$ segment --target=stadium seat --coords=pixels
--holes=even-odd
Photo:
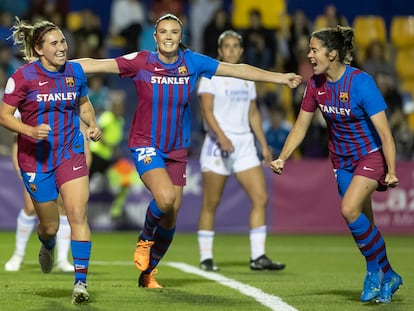
[[[414,79],[407,79],[403,81],[402,81],[401,85],[400,90],[403,95],[405,99],[404,104],[404,111],[407,115],[407,119],[410,129],[414,131]]]
[[[402,50],[398,50],[396,54],[395,65],[396,71],[402,83],[409,80],[414,80],[414,46],[411,48],[404,49]]]
[[[380,16],[374,15],[360,15],[356,16],[353,22],[353,26],[355,33],[355,46],[358,58],[358,62],[362,62],[365,57],[365,52],[370,43],[374,41],[378,41],[387,46],[387,34],[386,27],[384,19]]]
[[[327,21],[325,16],[323,15],[318,15],[315,20],[314,23],[314,30],[318,30],[326,27],[327,25]]]
[[[409,16],[394,16],[391,21],[390,30],[390,38],[393,45],[397,50],[412,47],[414,47],[414,15]]]
[[[249,14],[250,10],[255,9],[259,10],[261,12],[264,26],[268,28],[279,28],[280,24],[280,16],[286,14],[286,0],[278,0],[272,1],[271,6],[268,0],[257,0],[253,1],[239,0],[232,0],[232,22],[233,26],[237,29],[243,29],[248,28],[250,23],[249,18]]]
[[[67,27],[70,31],[74,32],[78,30],[79,30],[82,25],[82,18],[81,13],[76,11],[72,11],[67,14],[66,21]]]

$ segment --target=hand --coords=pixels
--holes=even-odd
[[[272,153],[270,149],[266,146],[264,147],[262,147],[261,153],[262,151],[263,160],[264,164],[265,164],[269,165],[272,159]]]
[[[398,185],[399,181],[397,177],[393,174],[387,173],[386,178],[385,176],[385,181],[388,187],[394,188]]]
[[[41,124],[33,128],[31,136],[36,139],[39,140],[46,140],[48,136],[51,129],[50,125],[46,124]]]
[[[270,167],[273,171],[275,173],[281,175],[284,167],[285,161],[279,158],[270,163]]]
[[[218,139],[218,144],[221,150],[226,152],[231,153],[234,151],[234,147],[230,139],[227,138],[227,136],[223,136],[219,138]]]
[[[99,128],[95,127],[89,127],[86,131],[86,136],[87,140],[98,141],[102,138],[102,132]]]
[[[295,88],[298,87],[302,80],[302,78],[301,76],[294,73],[286,73],[285,75],[284,73],[285,82],[284,82],[287,86],[291,88]]]

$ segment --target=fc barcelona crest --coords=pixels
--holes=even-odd
[[[74,82],[74,78],[72,77],[67,77],[65,78],[66,84],[68,87],[74,87],[75,83]]]
[[[30,184],[29,186],[32,192],[37,192],[37,188],[35,184]]]
[[[182,66],[178,67],[178,74],[181,75],[186,75],[187,73],[187,71],[186,66]]]
[[[349,96],[348,92],[340,92],[339,97],[340,101],[343,102],[348,102],[349,98]]]

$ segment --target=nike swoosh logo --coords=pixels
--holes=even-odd
[[[154,70],[157,71],[164,71],[165,69],[166,68],[161,68],[155,67]]]
[[[76,167],[74,166],[72,167],[73,171],[76,171],[82,168],[84,166],[80,166]]]
[[[41,82],[39,81],[38,85],[41,86],[42,86],[48,83],[48,81]]]
[[[363,169],[363,170],[370,171],[374,171],[374,169],[364,166]]]
[[[320,91],[318,91],[318,95],[323,95],[327,92]]]

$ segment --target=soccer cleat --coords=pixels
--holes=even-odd
[[[152,289],[157,288],[163,288],[156,280],[154,276],[158,271],[156,268],[149,273],[142,272],[140,275],[138,282],[139,287],[143,287]]]
[[[54,249],[49,250],[42,244],[41,248],[40,248],[38,260],[42,271],[44,273],[50,273],[52,270],[54,263]]]
[[[74,272],[74,266],[66,260],[61,260],[63,261],[58,261],[56,265],[56,269],[57,271],[66,272]]]
[[[391,279],[387,281],[383,281],[381,285],[380,293],[377,299],[376,300],[377,303],[390,303],[392,299],[393,294],[397,291],[398,291],[400,286],[403,284],[402,279],[397,273],[393,271]]]
[[[87,290],[87,284],[81,281],[78,281],[74,286],[73,292],[72,295],[72,303],[75,304],[87,302],[89,299],[89,294]]]
[[[281,270],[285,268],[285,264],[278,262],[274,262],[264,254],[256,259],[250,261],[250,266],[251,270]]]
[[[23,261],[23,257],[18,255],[14,254],[5,265],[4,267],[5,271],[19,271],[20,269],[20,267]]]
[[[215,266],[212,258],[204,260],[200,263],[200,269],[207,271],[218,271],[219,269],[216,265]]]
[[[150,250],[154,243],[153,241],[149,241],[139,240],[139,241],[136,246],[136,249],[134,253],[134,260],[136,268],[141,271],[144,271],[148,269],[150,258]]]
[[[380,271],[376,272],[367,272],[366,275],[363,286],[363,290],[359,299],[363,302],[367,302],[372,300],[375,298],[377,298],[380,293],[381,283],[381,275]]]

